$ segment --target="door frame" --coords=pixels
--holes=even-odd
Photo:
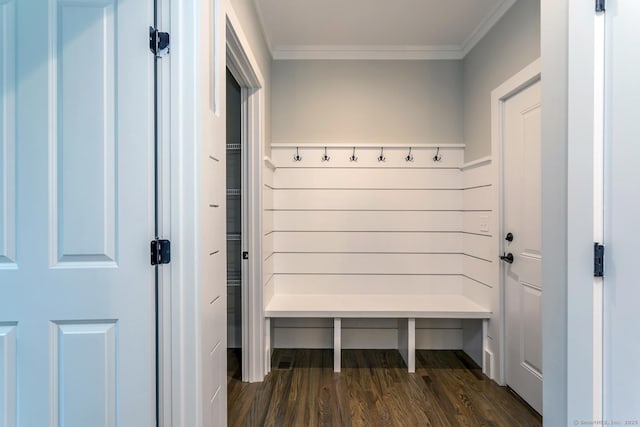
[[[171,54],[163,59],[161,76],[163,94],[159,100],[160,115],[163,125],[161,166],[166,173],[162,173],[160,232],[172,239],[172,263],[162,267],[160,276],[159,339],[161,357],[159,361],[160,383],[160,426],[200,426],[202,422],[202,382],[200,310],[199,243],[198,196],[201,185],[195,172],[199,167],[199,111],[201,92],[198,86],[201,55],[199,19],[202,0],[177,1],[159,0],[158,24],[161,29],[171,28]],[[262,156],[264,144],[265,112],[264,80],[236,14],[228,0],[213,0],[220,28],[216,28],[217,41],[213,61],[228,61],[225,45],[230,42],[233,66],[242,73],[239,82],[256,89],[244,93],[246,116],[252,118],[242,125],[244,134],[252,141],[249,180],[255,207],[249,223],[254,227],[248,249],[258,262],[262,259]],[[243,312],[250,316],[247,325],[252,325],[247,334],[249,354],[248,379],[252,381],[262,381],[264,377],[264,323],[262,295],[262,263],[257,262],[251,273],[250,292],[243,292],[249,301],[243,303]],[[244,304],[260,308],[252,312],[244,308]],[[224,76],[216,76],[218,87]],[[224,182],[219,190],[224,192]]]
[[[563,425],[578,418],[578,414],[595,414],[593,404],[603,392],[593,381],[598,374],[598,368],[580,369],[603,349],[597,347],[592,330],[594,312],[584,309],[584,301],[591,301],[593,293],[589,286],[568,286],[569,272],[579,274],[587,264],[592,264],[592,245],[578,253],[567,253],[567,245],[592,238],[594,225],[572,222],[568,233],[567,209],[572,208],[577,212],[589,205],[592,195],[589,191],[571,192],[572,197],[568,199],[568,180],[576,183],[593,176],[591,144],[585,144],[584,134],[593,137],[593,128],[587,125],[593,121],[593,80],[589,74],[593,67],[593,18],[593,2],[541,0],[541,33],[542,69],[545,76],[543,91],[543,157],[548,156],[543,165],[543,216],[554,215],[543,223],[543,248],[548,256],[543,271],[543,281],[555,280],[558,288],[547,294],[543,302],[543,370],[548,374],[544,384],[544,418],[551,424]],[[174,81],[169,91],[176,101],[170,112],[171,140],[176,142],[170,151],[173,161],[171,169],[172,208],[193,199],[190,189],[197,183],[185,170],[194,165],[193,149],[197,131],[196,105],[198,94],[196,85],[198,58],[198,29],[194,22],[198,22],[199,0],[180,1],[160,0],[169,12],[160,22],[163,29],[171,16],[172,52],[168,61]],[[170,274],[166,274],[173,283],[185,285],[181,291],[174,286],[170,293],[173,305],[170,311],[174,316],[171,322],[163,327],[163,333],[182,345],[166,344],[170,355],[168,375],[171,381],[164,383],[163,390],[173,388],[173,398],[163,399],[169,409],[162,412],[173,425],[196,425],[197,391],[199,372],[195,364],[197,350],[193,317],[187,309],[195,305],[196,301],[184,302],[193,296],[195,261],[184,266],[174,261]],[[193,231],[189,225],[190,216],[179,211],[162,223],[174,226],[172,233],[174,247],[194,256]],[[567,351],[568,337],[572,344],[572,352]],[[182,150],[174,146],[182,140]],[[583,315],[576,314],[582,305]],[[571,90],[569,83],[569,68],[571,73]],[[181,255],[186,261],[195,260]],[[575,261],[566,263],[569,256]],[[581,419],[599,419],[595,416]],[[589,215],[590,209],[581,214]],[[569,110],[572,118],[567,120]],[[569,312],[567,305],[574,308]]]
[[[494,210],[497,216],[497,232],[494,238],[500,255],[504,250],[504,241],[502,237],[505,233],[503,212],[504,208],[504,165],[503,152],[504,142],[503,127],[504,109],[505,103],[509,98],[535,83],[541,80],[541,63],[540,58],[534,61],[492,91],[491,96],[492,157],[494,180],[497,189],[494,201]],[[498,298],[499,313],[495,313],[499,319],[498,332],[499,339],[498,350],[499,359],[495,365],[499,368],[494,378],[499,384],[504,385],[506,381],[506,334],[505,297],[506,291],[504,269],[499,264],[495,271],[497,275],[496,281],[499,285]]]
[[[571,1],[568,10],[568,75],[567,90],[568,94],[567,141],[567,220],[566,303],[566,328],[567,344],[566,348],[567,406],[567,422],[571,424],[575,420],[603,420],[603,278],[593,277],[593,242],[604,244],[604,131],[605,13],[595,13],[593,4]]]
[[[228,4],[226,19],[226,65],[241,87],[241,118],[242,174],[242,250],[249,253],[248,266],[243,261],[242,270],[241,294],[242,342],[242,380],[248,382],[262,381],[265,375],[263,356],[265,329],[262,278],[263,261],[262,252],[262,187],[262,168],[264,144],[265,105],[264,98],[264,80],[259,68],[233,9]]]

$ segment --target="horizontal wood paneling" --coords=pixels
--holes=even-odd
[[[408,211],[370,211],[360,212],[348,211],[336,212],[298,211],[275,211],[273,215],[274,230],[279,231],[458,231],[462,228],[463,212]]]
[[[463,277],[462,281],[463,291],[464,295],[469,298],[486,307],[490,307],[492,311],[491,321],[489,322],[488,335],[491,338],[495,337],[498,338],[501,336],[501,325],[500,321],[502,314],[500,308],[499,299],[500,299],[498,286],[492,288],[467,277]],[[494,349],[497,353],[497,347],[489,347]]]
[[[356,148],[356,155],[359,161],[353,162],[349,159],[353,153],[353,147],[327,147],[327,153],[330,161],[321,161],[325,151],[323,147],[306,147],[300,146],[299,151],[302,160],[297,162],[293,159],[296,152],[296,147],[272,147],[271,157],[277,168],[306,168],[317,167],[330,168],[343,167],[352,168],[367,167],[390,168],[458,168],[463,164],[464,150],[460,148],[447,148],[443,146],[440,150],[441,159],[438,163],[432,160],[436,152],[436,148],[412,148],[413,161],[409,162],[405,159],[408,153],[408,147],[384,147],[385,162],[380,162],[376,159],[380,156],[380,148]]]
[[[274,173],[275,173],[272,169],[265,165],[263,168],[263,185],[269,187],[273,187],[274,185]]]
[[[369,293],[376,294],[392,293],[407,294],[456,294],[461,293],[462,276],[458,275],[446,276],[418,275],[399,275],[395,276],[381,275],[330,275],[326,274],[320,275],[288,274],[284,275],[276,274],[274,277],[275,291],[280,293],[297,294],[338,294],[342,293],[353,294],[365,294]]]
[[[274,212],[272,211],[264,211],[263,214],[263,232],[265,235],[271,233],[274,229]]]
[[[271,188],[264,186],[263,189],[263,209],[265,210],[269,210],[273,209],[274,203],[274,198],[273,191]]]
[[[273,190],[275,208],[279,210],[291,209],[298,210],[389,210],[393,211],[414,210],[462,210],[461,190],[408,190],[404,189],[384,190],[296,190]],[[484,192],[476,190],[468,190],[477,192],[476,198],[483,197]]]
[[[491,309],[492,315],[488,330],[489,337],[499,337],[503,334],[500,330],[500,292],[497,280],[500,263],[498,259],[498,241],[499,237],[498,222],[498,214],[495,210],[497,197],[496,193],[495,173],[492,163],[485,164],[464,169],[463,174],[464,188],[474,188],[464,191],[464,206],[467,211],[463,213],[463,229],[466,233],[463,242],[465,253],[492,261],[491,263],[476,258],[466,257],[463,263],[465,276],[461,280],[464,295],[481,305]],[[489,349],[495,355],[499,355],[499,348],[490,338]],[[481,224],[487,224],[488,230],[481,230]],[[466,345],[467,351],[471,343],[467,341]]]
[[[268,292],[298,294],[463,294],[463,290],[483,301],[490,298],[491,288],[469,279],[465,275],[492,283],[491,273],[496,264],[482,260],[495,257],[492,241],[493,215],[490,165],[470,168],[462,173],[462,149],[440,150],[444,161],[436,163],[432,159],[436,149],[413,150],[414,162],[405,162],[406,149],[385,149],[386,162],[377,162],[379,149],[356,148],[357,162],[348,161],[352,148],[328,148],[330,162],[321,162],[323,148],[300,148],[301,162],[293,162],[294,148],[273,148],[272,156],[277,168],[273,182],[273,249],[276,253],[272,256],[274,276]],[[333,348],[333,324],[331,319],[294,319],[273,319],[275,347]],[[343,319],[342,345],[346,348],[397,348],[397,319]],[[458,319],[418,319],[416,323],[417,348],[430,349],[463,349],[463,323]],[[490,224],[490,231],[481,231],[481,222]]]
[[[263,237],[263,255],[264,259],[269,258],[267,257],[271,256],[274,251],[274,233],[271,233]]]
[[[263,273],[263,286],[265,287],[263,297],[264,303],[268,303],[273,293],[273,241],[274,237],[273,232],[273,211],[271,210],[273,206],[273,191],[270,187],[273,183],[274,170],[265,165],[263,168],[263,179],[264,183],[263,192],[263,231],[262,243]]]
[[[415,253],[462,253],[463,233],[404,232],[406,233],[391,232],[274,232],[273,251],[278,252],[374,252],[388,253],[392,252]]]
[[[265,283],[270,280],[271,280],[272,276],[274,273],[274,259],[275,255],[272,255],[263,262],[263,283]]]
[[[273,296],[275,291],[274,276],[271,276],[271,278],[267,280],[264,284],[263,289],[263,300],[264,306],[268,305],[270,302]]]
[[[462,213],[462,230],[467,233],[481,234],[491,236],[496,234],[497,230],[494,230],[493,224],[494,218],[494,213],[491,211],[470,211]],[[484,222],[488,222],[488,231],[482,231],[480,224]]]
[[[492,185],[494,180],[493,175],[493,170],[490,163],[489,164],[475,167],[468,168],[463,170],[463,187],[468,188],[479,186]]]
[[[493,200],[492,196],[493,186],[485,186],[483,187],[477,187],[464,190],[463,201],[463,210],[467,211],[472,210],[476,210],[491,211],[493,208]]]
[[[280,274],[293,273],[316,274],[388,274],[392,275],[415,274],[459,274],[462,267],[462,255],[454,254],[400,254],[396,253],[384,254],[371,254],[349,253],[340,254],[330,253],[275,253],[274,257],[274,272]]]
[[[497,301],[494,301],[494,294],[497,300],[497,293],[492,292],[492,288],[489,286],[478,282],[469,277],[462,277],[461,281],[462,287],[462,293],[467,297],[475,301],[479,304],[486,307],[495,307]],[[493,314],[495,314],[497,310],[492,309]]]
[[[315,169],[292,168],[276,170],[273,188],[314,188],[337,189],[351,188],[372,189],[395,189],[399,188],[412,189],[462,189],[462,175],[458,169],[375,169],[367,168],[333,169],[319,168]]]
[[[463,247],[464,253],[470,255],[487,260],[496,261],[498,254],[493,249],[493,240],[490,236],[471,234],[463,234]]]
[[[490,286],[494,286],[494,269],[497,265],[497,261],[490,262],[469,256],[463,256],[464,258],[463,262],[464,274],[469,277]]]

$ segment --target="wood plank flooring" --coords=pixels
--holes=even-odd
[[[229,426],[282,426],[287,427],[336,426],[404,426],[408,427],[427,426],[506,426],[542,426],[542,418],[506,388],[499,386],[485,377],[478,366],[462,351],[418,351],[416,357],[416,374],[409,374],[397,350],[342,350],[342,373],[333,373],[333,350],[298,350],[280,349],[273,352],[272,370],[263,383],[247,384],[240,381],[239,351],[233,349],[228,351],[228,394]]]

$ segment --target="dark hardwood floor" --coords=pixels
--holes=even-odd
[[[462,351],[418,351],[416,357],[416,374],[409,374],[397,350],[342,350],[342,372],[337,374],[332,371],[333,355],[331,350],[280,350],[273,351],[272,370],[263,383],[247,384],[240,381],[239,351],[228,351],[228,402],[230,426],[405,426],[409,427],[422,426],[542,426],[541,417],[507,389],[485,378],[478,366]]]

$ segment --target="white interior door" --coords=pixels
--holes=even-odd
[[[148,46],[148,27],[153,21],[153,0],[0,0],[0,425],[32,427],[53,426],[155,426],[154,268],[149,265],[149,244],[154,232],[153,149],[153,59]]]
[[[539,81],[522,90],[504,102],[503,114],[503,163],[504,167],[503,184],[504,207],[503,218],[504,233],[512,233],[513,241],[504,240],[504,251],[513,256],[513,263],[504,262],[506,349],[506,383],[535,409],[542,414],[542,327],[541,310],[543,286],[541,280],[541,121],[541,83]]]
[[[640,156],[640,121],[638,115],[638,100],[640,96],[640,87],[637,80],[640,73],[640,46],[637,42],[640,2],[634,1],[608,1],[605,16],[605,165],[604,189],[605,199],[605,262],[604,283],[603,396],[604,419],[625,424],[637,424],[640,417],[640,375],[636,368],[640,354],[640,331],[637,324],[640,299],[640,289],[637,266],[640,209],[638,163]]]

